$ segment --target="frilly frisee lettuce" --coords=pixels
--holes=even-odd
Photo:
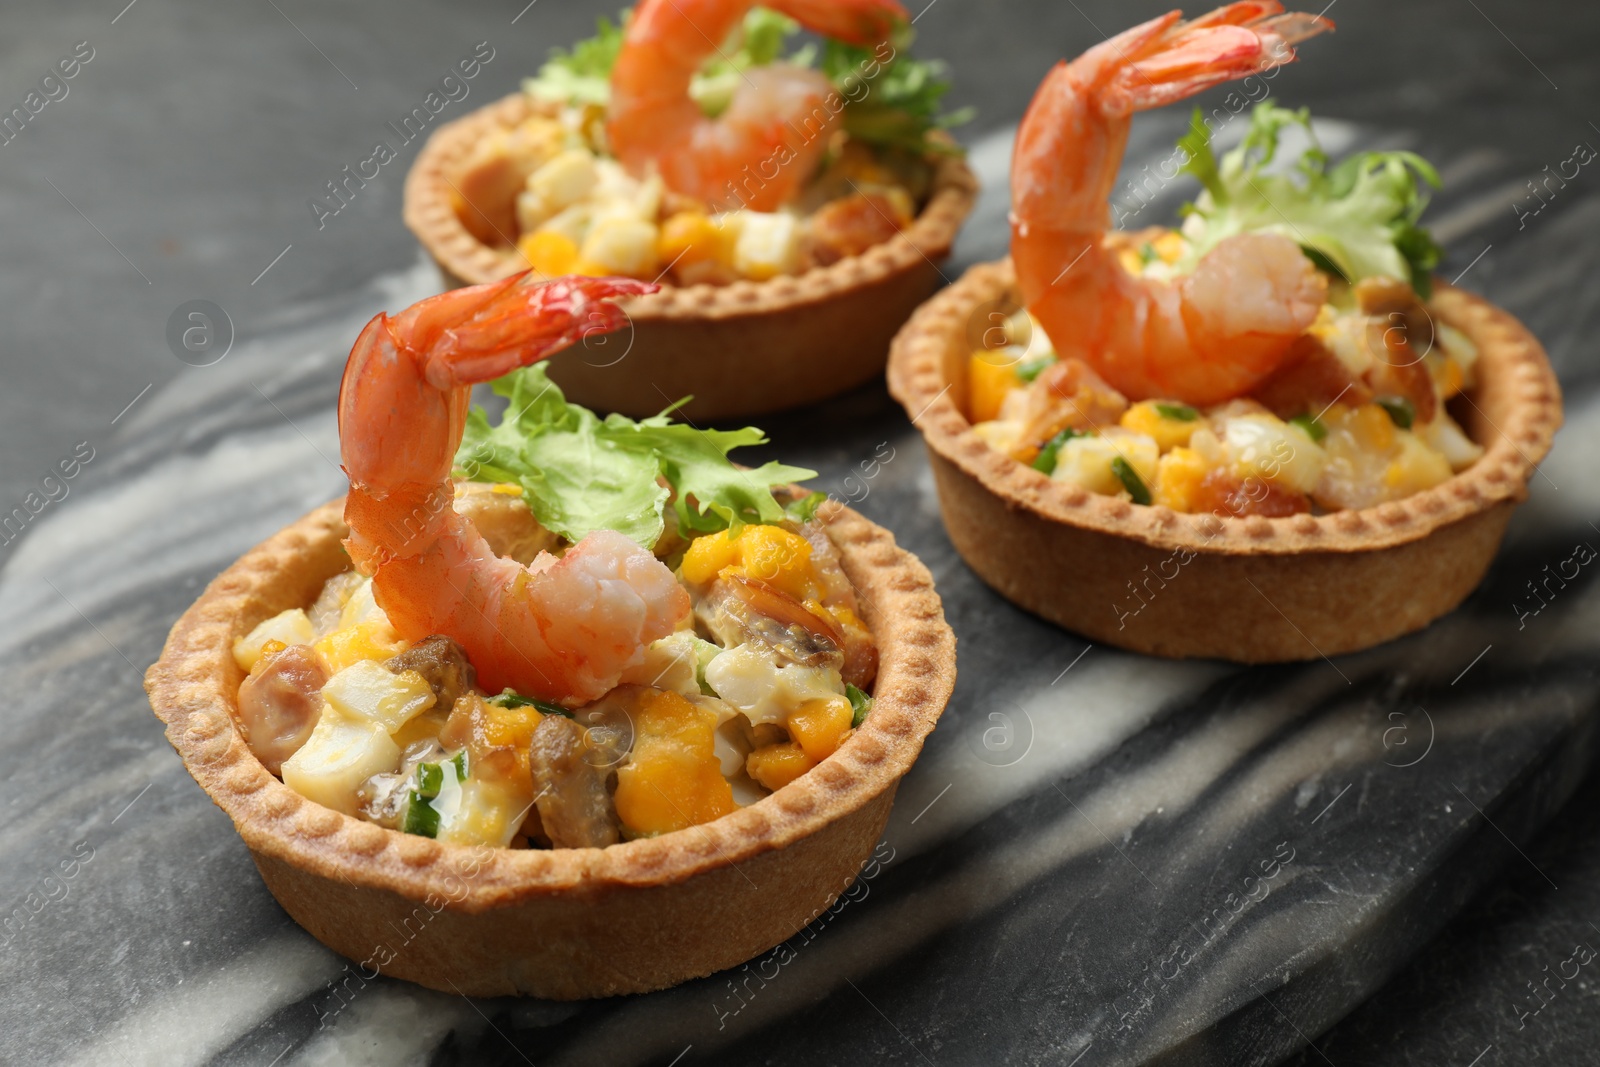
[[[767,443],[760,429],[704,430],[670,420],[669,411],[637,421],[613,413],[603,420],[587,409],[568,402],[538,363],[493,382],[493,391],[509,400],[506,412],[495,426],[481,407],[471,409],[455,459],[457,475],[471,480],[519,484],[531,512],[546,528],[574,542],[596,529],[615,530],[651,549],[664,532],[664,511],[670,499],[679,528],[686,532],[712,532],[749,523],[774,523],[785,519],[784,507],[774,498],[771,488],[815,477],[816,472],[771,462],[750,470],[737,468],[727,457],[731,449]]]
[[[914,59],[905,54],[910,42],[909,28],[892,42],[893,54],[887,63],[877,61],[880,53],[827,40],[820,51],[810,44],[784,55],[789,38],[800,30],[798,22],[759,6],[751,10],[731,41],[718,48],[718,58],[707,64],[691,82],[691,94],[708,115],[718,115],[728,106],[741,81],[741,72],[781,60],[799,66],[816,66],[834,83],[844,100],[843,121],[846,131],[859,140],[918,151],[952,152],[954,147],[928,137],[931,132],[969,121],[972,109],[945,113],[941,101],[950,88],[944,63]],[[536,77],[524,80],[525,91],[535,98],[560,103],[605,105],[609,99],[609,80],[632,9],[626,9],[616,22],[601,16],[595,37],[577,43],[569,50],[555,49]]]
[[[1427,186],[1439,187],[1439,175],[1427,161],[1407,151],[1367,151],[1353,154],[1333,166],[1313,135],[1308,109],[1290,110],[1265,101],[1255,107],[1243,142],[1217,160],[1211,149],[1209,131],[1196,108],[1189,132],[1177,142],[1188,157],[1181,170],[1196,176],[1205,187],[1193,204],[1186,205],[1182,233],[1189,247],[1176,269],[1182,273],[1193,269],[1200,257],[1230,235],[1246,232],[1276,232],[1297,241],[1318,266],[1353,282],[1380,275],[1408,281],[1423,298],[1430,292],[1431,270],[1439,262],[1440,250],[1418,221],[1428,201]],[[1288,170],[1266,171],[1277,152],[1280,132],[1289,125],[1304,127],[1309,146]]]

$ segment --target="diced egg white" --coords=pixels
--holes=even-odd
[[[1270,415],[1254,414],[1226,419],[1223,429],[1223,440],[1230,457],[1243,478],[1253,476],[1276,482],[1300,492],[1310,492],[1317,484],[1326,461],[1325,453],[1305,432]]]
[[[248,671],[254,667],[261,655],[263,646],[267,641],[276,640],[285,645],[310,644],[315,638],[313,627],[305,611],[297,608],[285,611],[261,622],[246,635],[235,640],[233,650],[234,659],[242,669]]]
[[[1416,428],[1417,435],[1432,448],[1440,452],[1454,471],[1459,472],[1478,460],[1484,453],[1483,447],[1472,441],[1452,418],[1441,409],[1432,422],[1422,424]]]
[[[347,717],[326,704],[318,723],[304,745],[281,765],[283,782],[304,797],[331,809],[354,815],[357,811],[356,790],[369,778],[376,774],[394,772],[400,761],[400,749],[380,724]]]
[[[395,732],[417,715],[432,707],[437,699],[427,680],[415,671],[393,672],[374,660],[362,660],[334,674],[325,684],[322,691],[323,699],[344,716],[381,726],[388,733]]]
[[[437,840],[463,844],[482,844],[506,848],[521,828],[516,816],[527,811],[529,799],[526,794],[500,781],[469,776],[465,782],[457,782],[452,773],[445,773],[440,793],[431,805],[441,813]]]
[[[700,646],[711,644],[700,639],[691,631],[680,631],[652,643],[646,650],[642,662],[624,672],[620,682],[670,690],[686,697],[698,697],[702,695],[698,680],[701,653]]]
[[[1104,495],[1128,495],[1127,489],[1112,468],[1113,461],[1121,456],[1147,486],[1155,484],[1159,459],[1159,446],[1150,436],[1111,427],[1099,435],[1072,438],[1064,443],[1058,451],[1056,466],[1051,476],[1056,480],[1074,483],[1092,492]]]
[[[765,280],[783,274],[793,273],[798,265],[802,227],[799,217],[788,213],[766,213],[744,211],[736,213],[743,216],[735,248],[735,267],[742,275],[757,280]]]
[[[807,700],[843,694],[844,688],[838,669],[822,667],[808,667],[792,664],[778,665],[771,653],[750,643],[720,652],[705,668],[706,681],[718,696],[743,713],[754,726],[765,723],[783,724],[789,713]]]

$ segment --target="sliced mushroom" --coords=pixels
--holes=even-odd
[[[544,717],[532,735],[529,752],[530,776],[543,833],[555,847],[602,847],[618,842],[620,825],[611,795],[606,786],[607,768],[595,765],[583,726],[562,716],[552,715]]]
[[[714,580],[696,607],[697,616],[720,645],[727,648],[754,642],[771,649],[783,660],[807,666],[839,666],[843,660],[842,650],[843,636],[835,623],[813,611],[792,597],[764,583],[735,575],[725,575]]]
[[[828,534],[822,522],[814,520],[800,527],[800,532],[812,547],[811,565],[824,587],[823,604],[834,612],[840,634],[844,661],[841,672],[844,681],[865,689],[870,685],[876,674],[878,659],[874,638],[860,618],[854,589],[843,569],[840,553]],[[849,610],[841,619],[837,610],[842,607]]]
[[[275,775],[280,773],[282,763],[302,747],[317,724],[322,708],[321,689],[329,677],[320,660],[310,645],[290,645],[266,656],[240,686],[238,703],[240,723],[251,750],[266,768]]]
[[[435,708],[451,708],[459,697],[472,690],[476,679],[475,671],[461,646],[448,636],[436,634],[426,638],[386,661],[384,665],[389,671],[398,674],[408,670],[417,672],[428,682],[436,697]]]

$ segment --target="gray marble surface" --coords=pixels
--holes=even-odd
[[[1086,644],[1015,610],[975,582],[945,540],[919,440],[880,388],[861,389],[830,409],[771,419],[772,454],[820,469],[819,485],[853,497],[932,567],[962,645],[957,696],[900,795],[876,872],[779,968],[769,962],[647,997],[580,1005],[462,1000],[383,980],[341,1008],[330,989],[344,964],[291,924],[266,893],[232,827],[186,776],[143,700],[138,678],[181,608],[240,551],[340,489],[332,408],[339,367],[360,322],[429,293],[438,282],[397,220],[402,160],[319,232],[304,202],[480,39],[498,48],[468,105],[509,90],[550,45],[579,35],[595,4],[187,5],[140,0],[133,5],[8,7],[4,90],[19,102],[50,65],[88,39],[95,58],[0,156],[0,217],[9,240],[0,285],[11,328],[0,400],[0,493],[17,503],[76,448],[82,470],[0,554],[0,664],[12,692],[0,762],[0,905],[12,923],[0,935],[0,1061],[23,1063],[901,1063],[1490,1064],[1590,1062],[1596,1036],[1593,963],[1568,980],[1578,942],[1600,946],[1594,757],[1600,596],[1586,573],[1519,625],[1525,583],[1600,535],[1595,347],[1600,185],[1587,167],[1537,213],[1526,183],[1586,141],[1600,146],[1598,16],[1575,5],[1339,3],[1340,31],[1276,81],[1281,101],[1313,106],[1329,146],[1408,145],[1437,161],[1448,183],[1431,216],[1450,254],[1443,271],[1521,315],[1545,341],[1568,390],[1568,421],[1487,582],[1462,609],[1422,634],[1362,655],[1269,670],[1153,661]],[[983,109],[967,139],[992,186],[957,255],[965,263],[1001,250],[1006,133],[1044,69],[1153,6],[942,1],[919,17],[923,49],[953,59],[963,101]],[[175,360],[164,339],[171,311],[193,298],[225,307],[238,333],[225,359],[201,368]],[[1171,143],[1177,115],[1141,122],[1129,153],[1132,166]],[[895,451],[875,479],[846,481],[883,441]]]

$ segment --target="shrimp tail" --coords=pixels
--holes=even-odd
[[[867,47],[889,40],[901,26],[909,24],[910,13],[896,0],[772,0],[763,5],[790,17],[812,32],[853,45]]]
[[[611,300],[655,291],[651,284],[624,279],[570,277],[536,285],[523,275],[426,299],[393,317],[381,313],[369,322],[353,347],[341,385],[339,403],[341,455],[351,482],[344,513],[350,533],[344,542],[357,569],[372,576],[372,594],[400,636],[411,642],[437,632],[461,643],[486,684],[581,703],[606,692],[651,642],[672,632],[689,611],[688,595],[661,561],[623,535],[603,530],[591,533],[559,559],[544,553],[527,566],[498,556],[479,531],[453,507],[452,465],[464,428],[471,386],[551,355],[576,341],[626,325],[628,314]]]
[[[539,284],[526,272],[498,281],[449,292],[421,301],[395,316],[380,314],[367,324],[352,350],[340,386],[338,418],[343,464],[353,483],[408,482],[435,485],[446,479],[465,418],[472,384],[488,381],[550,356],[579,341],[620,329],[630,321],[625,310],[611,300],[654,292],[657,285],[623,278],[564,277]]]
[[[1277,368],[1322,305],[1326,283],[1291,240],[1274,234],[1234,235],[1204,257],[1192,275],[1170,282],[1129,274],[1106,239],[1112,194],[1134,113],[1174,102],[1220,83],[1279,67],[1296,59],[1295,44],[1334,27],[1323,16],[1285,12],[1277,0],[1242,0],[1186,22],[1176,10],[1134,27],[1053,68],[1038,90],[1018,131],[1012,164],[1012,252],[1022,296],[1062,354],[1084,359],[1122,394],[1134,399],[1163,396],[1205,405],[1240,395]]]

